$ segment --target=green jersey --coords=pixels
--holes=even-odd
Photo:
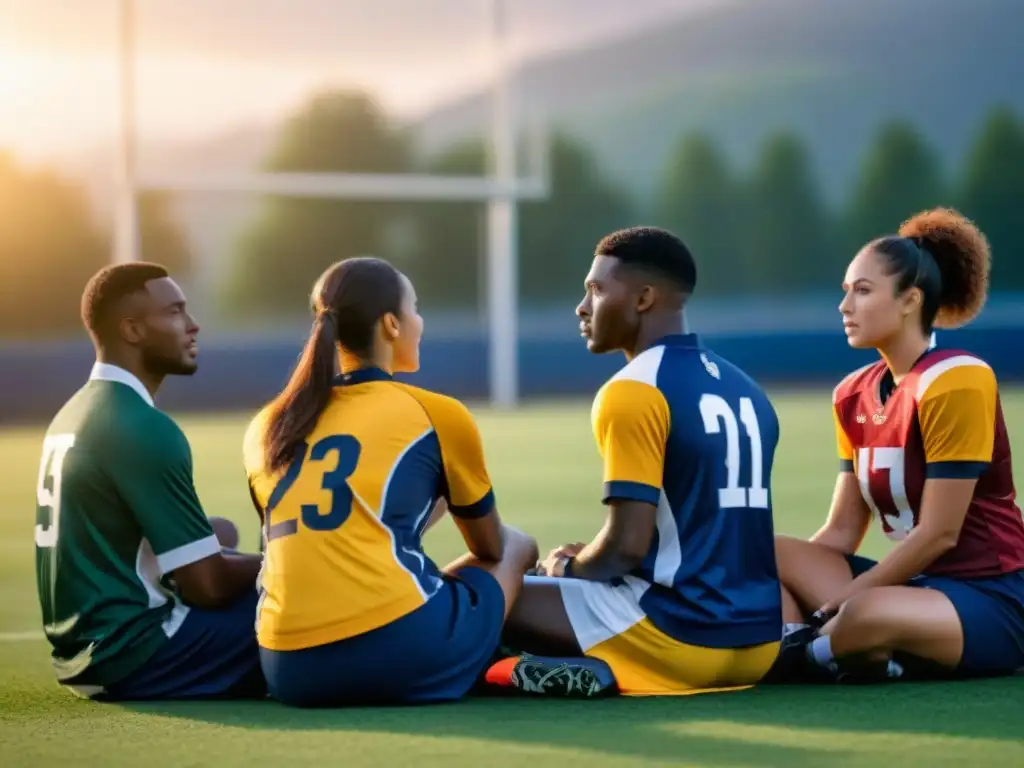
[[[167,585],[168,573],[218,552],[221,547],[201,506],[193,484],[191,450],[186,438],[171,418],[153,406],[152,398],[136,377],[117,367],[97,363],[87,383],[60,410],[46,431],[38,479],[35,535],[37,587],[46,634],[52,646],[52,663],[58,680],[85,694],[118,682],[142,666],[179,629],[189,610]]]

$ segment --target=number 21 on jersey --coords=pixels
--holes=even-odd
[[[63,464],[68,452],[74,445],[76,435],[70,434],[48,435],[44,440],[37,484],[37,505],[40,510],[48,510],[49,519],[46,524],[38,522],[35,527],[35,543],[38,548],[51,548],[56,546],[59,531],[61,487]]]
[[[721,395],[705,394],[700,399],[699,406],[706,434],[720,434],[724,424],[726,450],[727,486],[719,489],[719,504],[721,508],[751,508],[768,509],[768,492],[763,483],[763,456],[760,429],[752,399],[744,397],[739,400],[739,420],[730,404]],[[746,488],[740,486],[741,453],[739,429],[741,422],[750,441],[750,486]]]

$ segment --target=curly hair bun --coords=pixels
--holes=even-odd
[[[898,235],[915,241],[934,258],[939,268],[942,285],[939,310],[935,320],[935,327],[948,329],[960,327],[972,321],[981,311],[987,298],[991,264],[990,246],[985,236],[974,223],[952,208],[936,208],[921,212],[908,219],[899,227]]]

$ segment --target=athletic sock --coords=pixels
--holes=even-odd
[[[807,658],[822,667],[827,668],[832,665],[834,658],[831,647],[831,637],[826,635],[817,638],[810,643],[807,647]]]
[[[786,637],[793,633],[809,627],[811,625],[804,623],[785,623],[783,627],[783,637]]]

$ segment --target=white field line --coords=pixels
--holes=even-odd
[[[0,643],[9,643],[33,641],[46,639],[44,633],[39,630],[30,630],[32,631],[12,632],[0,632]]]

